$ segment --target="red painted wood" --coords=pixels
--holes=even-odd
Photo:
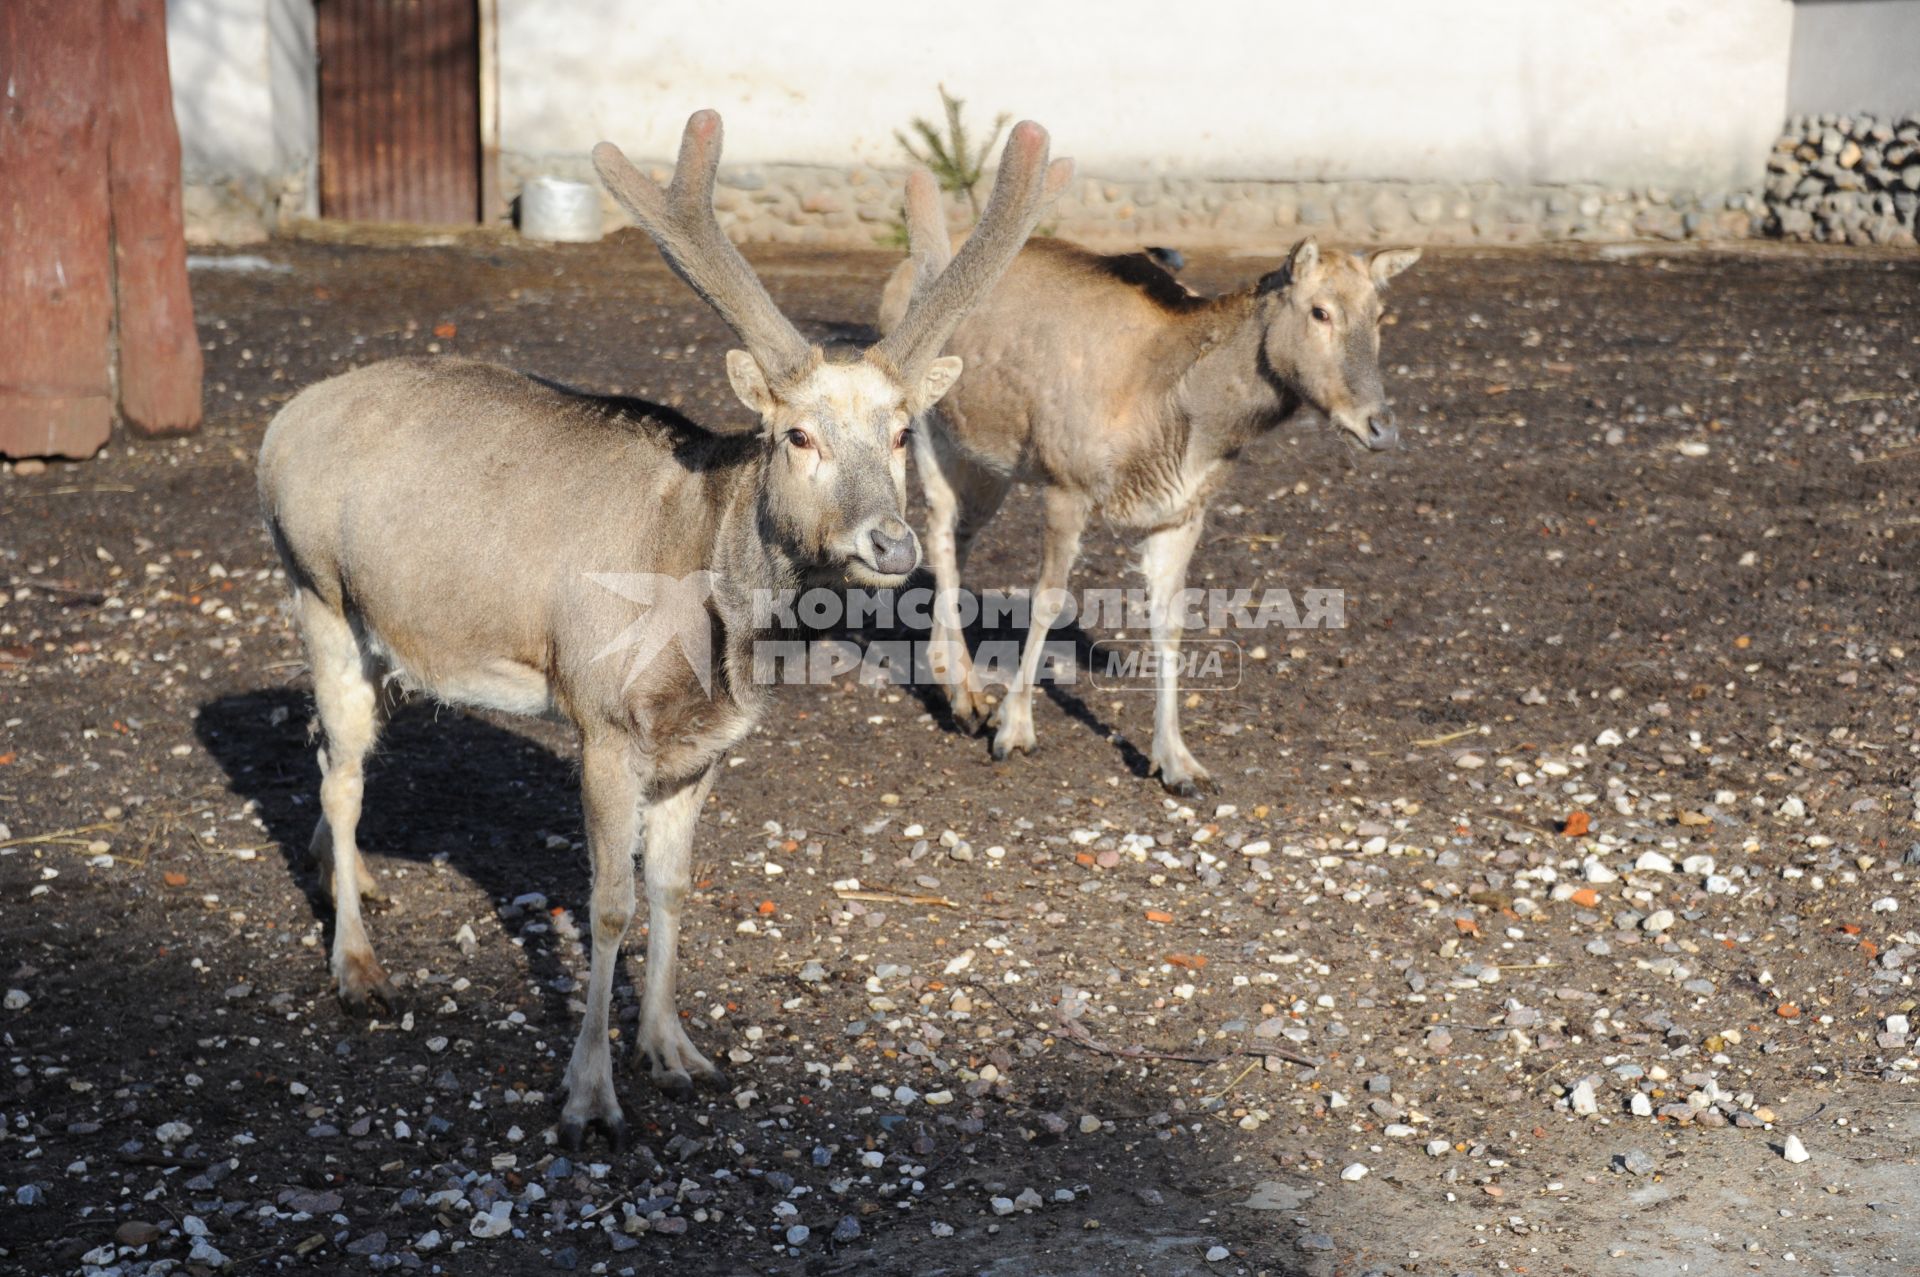
[[[10,456],[91,456],[110,435],[109,341],[112,318],[109,223],[106,25],[103,5],[72,0],[5,0],[0,5],[0,153],[0,352],[0,453]]]
[[[181,149],[173,112],[166,41],[164,0],[106,0],[110,73],[110,188],[116,264],[120,411],[129,428],[143,435],[179,434],[197,429],[202,419],[202,353],[194,323],[188,280],[181,196]]]

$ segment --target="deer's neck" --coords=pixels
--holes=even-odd
[[[1208,344],[1176,387],[1177,406],[1190,423],[1192,447],[1217,457],[1230,456],[1254,438],[1275,427],[1299,409],[1301,402],[1266,361],[1264,346],[1265,327],[1250,292],[1220,299],[1216,338]]]
[[[748,633],[755,628],[755,599],[798,588],[804,571],[794,554],[773,534],[762,463],[757,457],[728,478],[728,485],[715,531],[715,541],[710,558],[711,571],[715,574],[715,597],[728,632]]]

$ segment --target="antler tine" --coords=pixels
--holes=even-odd
[[[989,203],[977,227],[950,263],[946,262],[946,231],[926,179],[916,195],[916,174],[909,178],[909,233],[916,264],[913,299],[901,322],[875,347],[911,384],[925,363],[935,358],[968,312],[993,288],[1024,244],[1045,207],[1065,186],[1073,173],[1070,159],[1048,164],[1049,134],[1037,123],[1022,120],[1009,135]]]
[[[739,337],[771,383],[778,385],[802,373],[809,366],[810,345],[775,305],[757,276],[722,230],[713,209],[713,188],[722,146],[722,122],[716,111],[700,110],[688,119],[672,181],[664,193],[655,182],[640,173],[614,144],[602,141],[591,152],[595,167],[610,192],[654,241],[671,269],[720,315]]]

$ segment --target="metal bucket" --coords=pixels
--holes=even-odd
[[[524,237],[535,240],[563,242],[595,242],[602,238],[604,227],[600,192],[597,186],[588,183],[541,175],[528,182],[521,193],[519,204],[519,228]]]

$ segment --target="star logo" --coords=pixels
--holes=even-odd
[[[651,573],[588,573],[587,580],[641,607],[636,619],[592,657],[596,661],[627,653],[627,670],[622,686],[624,691],[672,645],[677,647],[707,695],[712,695],[711,629],[705,601],[714,593],[715,573],[703,570],[680,577]]]

